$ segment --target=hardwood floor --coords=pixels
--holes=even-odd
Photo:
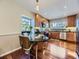
[[[29,56],[24,53],[22,49],[21,49],[17,51],[15,51],[15,52],[5,56],[1,58],[0,59],[29,59]]]
[[[38,59],[77,59],[78,58],[79,59],[76,52],[76,43],[64,42],[66,41],[54,40],[52,39],[47,42],[41,42],[36,45],[37,47],[38,45],[38,51],[37,55]],[[35,46],[34,49],[35,51]]]
[[[70,42],[60,41],[60,40],[53,40],[53,39],[50,39],[48,42],[40,42],[33,46],[32,50],[31,50],[33,53],[32,54],[34,53],[35,56],[37,56],[37,59],[79,59],[76,53],[76,44],[75,43],[69,43]],[[23,50],[20,50],[13,53],[3,57],[1,59],[29,59],[30,56],[29,55],[27,55],[23,52]],[[36,53],[37,55],[35,55],[36,49],[37,49],[37,53]],[[30,58],[30,59],[33,59],[33,58]],[[35,59],[35,58],[34,59]]]

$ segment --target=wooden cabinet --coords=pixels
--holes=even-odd
[[[67,33],[66,37],[68,41],[75,42],[76,42],[76,33],[74,32],[67,32]]]
[[[69,16],[67,17],[68,21],[68,27],[75,27],[76,25],[76,15],[71,15],[73,16]]]
[[[58,32],[52,32],[51,37],[51,38],[55,39],[59,39],[60,37],[60,33]]]
[[[43,25],[41,24],[45,22],[47,25],[49,21],[45,18],[39,15],[40,14],[35,14],[35,26],[37,27],[41,27]]]
[[[76,15],[72,15],[67,17],[68,19],[68,27],[76,27]],[[76,42],[76,32],[67,32],[67,33],[66,37],[68,41]],[[71,30],[71,29],[70,28],[70,30]]]
[[[36,27],[40,27],[41,21],[42,20],[40,16],[37,14],[35,14],[35,25]]]

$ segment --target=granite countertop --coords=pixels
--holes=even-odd
[[[67,30],[52,30],[49,32],[79,32],[79,31],[75,31]]]

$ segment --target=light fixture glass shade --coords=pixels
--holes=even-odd
[[[40,4],[36,3],[36,10],[39,11],[39,5]]]
[[[38,12],[39,10],[39,6],[37,4],[36,9]]]

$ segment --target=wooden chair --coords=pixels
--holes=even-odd
[[[35,59],[35,57],[31,52],[31,51],[34,52],[32,50],[33,44],[31,44],[28,37],[19,36],[20,40],[20,44],[26,55],[27,53],[30,57],[30,59]]]
[[[32,46],[32,44],[30,42],[28,37],[20,36],[19,35],[20,40],[20,44],[22,48],[25,52],[27,55],[29,53]]]

